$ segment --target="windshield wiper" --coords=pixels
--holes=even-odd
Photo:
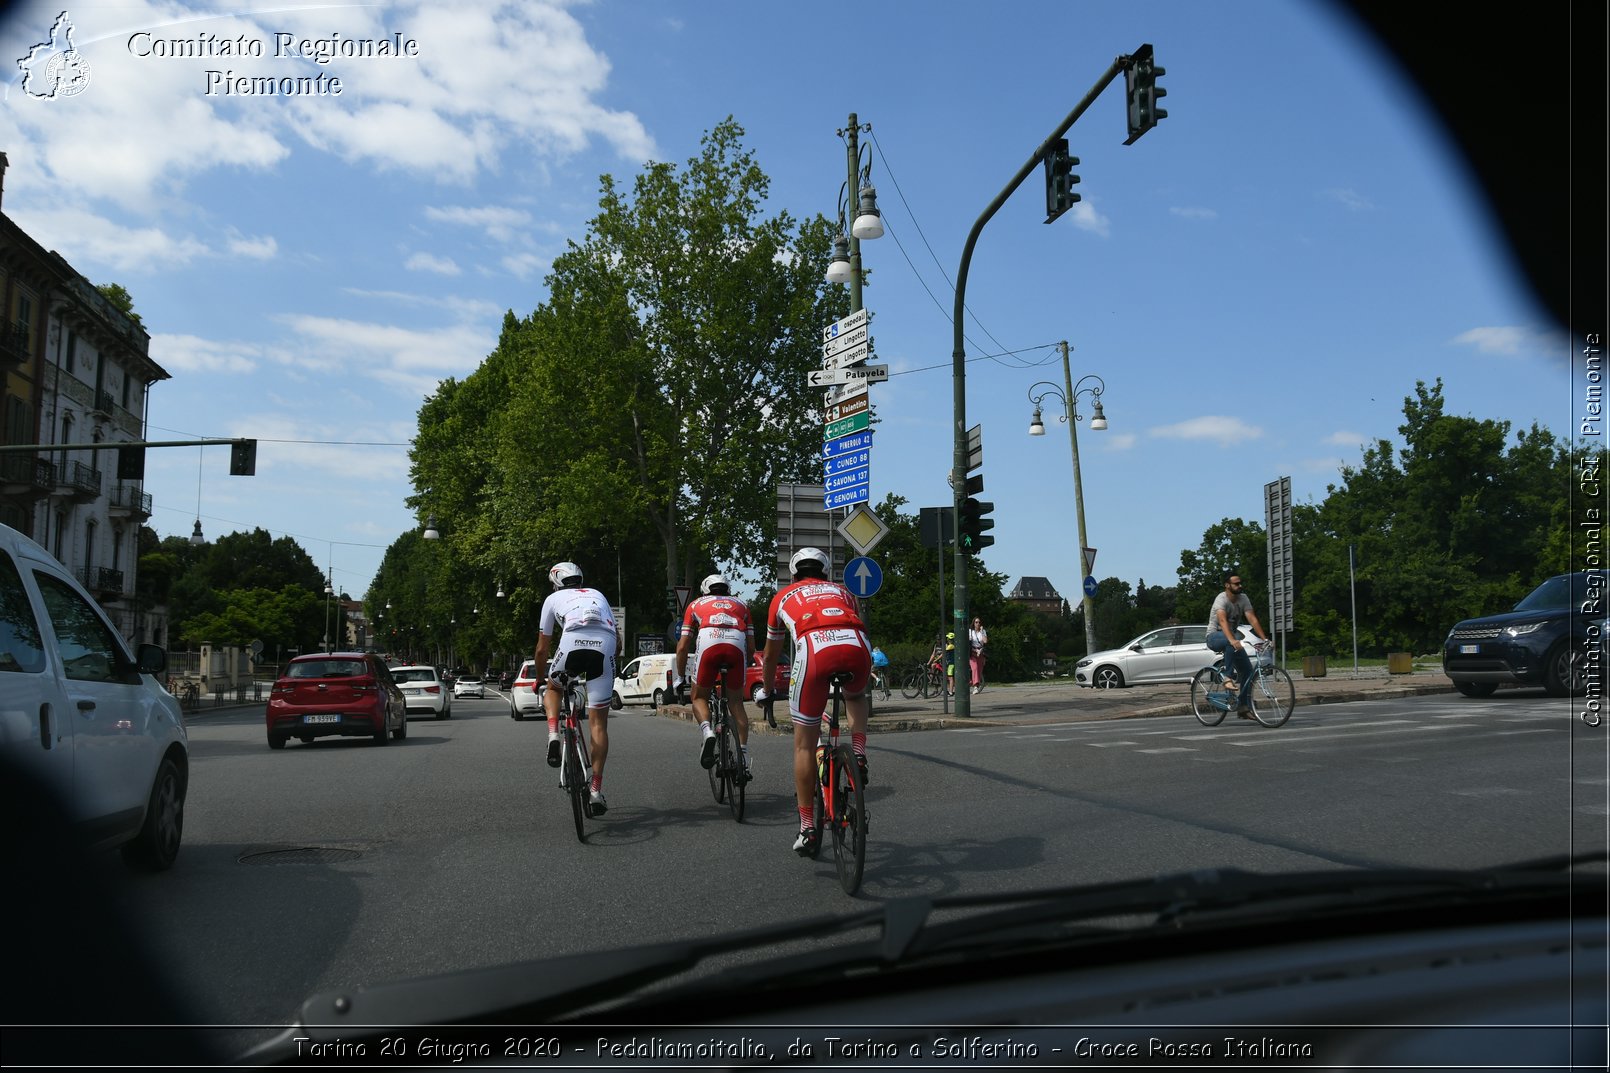
[[[1289,919],[1292,903],[1302,903],[1304,915],[1326,908],[1365,909],[1372,915],[1397,902],[1479,901],[1562,892],[1573,882],[1572,870],[1610,859],[1604,850],[1468,871],[1424,869],[1344,870],[1269,875],[1234,869],[1212,869],[1102,885],[898,900],[852,914],[761,927],[727,935],[665,942],[613,951],[591,952],[317,994],[302,1005],[298,1024],[242,1056],[248,1064],[271,1063],[294,1056],[296,1039],[315,1043],[358,1038],[380,1026],[555,1023],[592,1007],[621,1001],[640,988],[677,977],[715,956],[877,928],[878,938],[836,944],[723,974],[722,986],[744,986],[757,980],[798,982],[803,976],[893,966],[986,943],[1001,949],[1004,936],[1043,941],[1046,929],[1086,925],[1080,934],[1113,937],[1173,929],[1229,911],[1276,907]],[[936,912],[985,908],[998,911],[932,924]],[[1591,876],[1603,889],[1603,871]]]

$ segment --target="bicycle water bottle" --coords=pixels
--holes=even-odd
[[[826,767],[827,765],[827,746],[820,744],[816,748],[816,758],[817,772],[819,781],[825,784],[827,777]]]

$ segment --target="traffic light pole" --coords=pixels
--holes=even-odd
[[[968,443],[966,412],[965,289],[971,260],[981,230],[1025,180],[1057,147],[1058,142],[1111,82],[1131,64],[1132,56],[1119,56],[1078,104],[1040,146],[974,223],[967,237],[958,272],[953,313],[953,468],[950,478],[959,533],[965,505]],[[965,551],[959,538],[954,551],[955,582],[952,631],[965,638],[969,607],[968,575]],[[970,688],[959,688],[956,695],[956,715],[963,718],[970,717]]]

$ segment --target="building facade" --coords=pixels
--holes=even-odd
[[[85,585],[131,642],[166,643],[160,619],[142,612],[136,597],[139,531],[151,512],[151,499],[138,476],[120,476],[118,444],[144,440],[150,386],[170,377],[149,355],[149,335],[137,317],[121,310],[56,252],[46,250],[0,210],[0,298],[6,317],[0,328],[0,373],[5,381],[0,403],[0,444],[36,446],[32,451],[0,453],[0,521],[24,533],[46,548]],[[3,205],[5,155],[0,152],[0,209]]]
[[[1021,578],[1008,595],[1008,599],[1043,614],[1058,615],[1062,614],[1064,602],[1062,597],[1046,577],[1036,577],[1026,576]]]

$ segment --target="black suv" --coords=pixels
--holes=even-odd
[[[1602,676],[1605,671],[1606,617],[1610,612],[1610,582],[1605,571],[1583,571],[1549,578],[1518,603],[1513,611],[1459,622],[1451,629],[1444,643],[1443,668],[1461,693],[1469,697],[1489,696],[1500,684],[1541,685],[1553,696],[1580,695],[1589,675]]]

